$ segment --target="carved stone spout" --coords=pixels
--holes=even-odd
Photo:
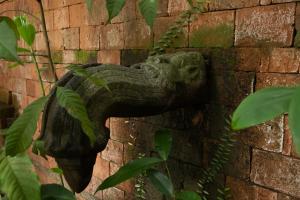
[[[150,57],[143,63],[137,64],[130,67],[126,67],[115,65],[101,65],[88,67],[87,70],[95,77],[102,79],[106,81],[111,91],[96,86],[87,79],[73,75],[70,71],[56,84],[76,91],[82,97],[85,103],[89,117],[95,125],[94,131],[97,138],[96,144],[92,147],[89,142],[89,140],[82,130],[79,121],[71,117],[64,108],[59,105],[55,96],[55,87],[51,92],[49,101],[44,110],[41,140],[45,141],[45,147],[47,154],[54,157],[57,162],[59,167],[63,169],[64,175],[70,186],[76,192],[82,192],[90,181],[97,153],[104,150],[109,139],[109,129],[105,127],[105,122],[108,117],[133,117],[146,116],[158,114],[178,108],[188,106],[197,105],[201,103],[205,95],[206,81],[205,61],[201,54],[196,52],[181,52],[179,53]]]

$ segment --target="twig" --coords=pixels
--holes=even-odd
[[[50,48],[49,39],[47,31],[46,23],[45,19],[45,15],[42,1],[41,0],[37,0],[37,1],[39,4],[41,14],[42,26],[44,37],[46,45],[48,57],[50,67],[52,74],[53,77],[56,82],[58,79],[57,74],[56,76],[55,68],[54,66],[52,57]]]
[[[32,48],[31,49],[31,54],[35,65],[36,71],[38,75],[39,80],[42,91],[43,96],[45,96],[45,90],[43,82],[41,75],[40,70],[38,66],[38,65],[35,54]]]

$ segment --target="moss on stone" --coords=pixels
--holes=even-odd
[[[62,51],[55,51],[54,53],[53,51],[52,58],[54,63],[62,63],[63,61],[63,55]]]
[[[294,39],[294,47],[300,48],[300,32],[297,32],[297,33]]]
[[[195,31],[191,34],[190,41],[190,47],[215,47],[228,48],[233,46],[234,30],[232,26],[226,24],[222,24],[220,25],[215,27],[211,27],[205,26],[200,28],[199,30]]]
[[[97,51],[90,51],[78,50],[80,51],[75,51],[75,55],[76,63],[86,64],[91,63],[96,63],[97,61]]]

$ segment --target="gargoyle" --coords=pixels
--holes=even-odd
[[[180,52],[178,53],[149,57],[146,62],[127,67],[116,65],[99,65],[86,68],[93,76],[102,79],[106,81],[110,91],[96,86],[86,78],[75,76],[72,72],[68,72],[56,85],[75,90],[83,99],[87,109],[89,117],[94,124],[94,132],[97,138],[95,146],[91,146],[88,138],[83,132],[79,121],[71,117],[64,108],[59,105],[55,96],[55,88],[51,91],[49,100],[45,108],[43,118],[41,139],[45,142],[45,147],[47,154],[55,158],[58,165],[63,171],[66,179],[73,191],[78,192],[83,191],[90,181],[97,153],[104,150],[110,137],[109,129],[105,127],[105,122],[108,117],[134,117],[154,115],[186,106],[199,105],[202,101],[205,94],[206,76],[205,61],[202,55],[196,52]]]

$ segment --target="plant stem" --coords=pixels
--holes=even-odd
[[[39,80],[42,91],[43,96],[45,96],[45,90],[43,82],[41,75],[40,70],[38,66],[38,65],[35,54],[31,46],[31,55],[33,59],[35,65],[36,71],[38,75]]]
[[[45,15],[42,1],[40,0],[36,1],[38,2],[40,8],[42,24],[42,27],[45,40],[47,51],[49,63],[53,78],[54,78],[55,82],[59,79],[58,78],[55,71],[55,67],[54,66],[52,57],[50,48],[49,39],[47,31],[46,23],[45,19]]]

